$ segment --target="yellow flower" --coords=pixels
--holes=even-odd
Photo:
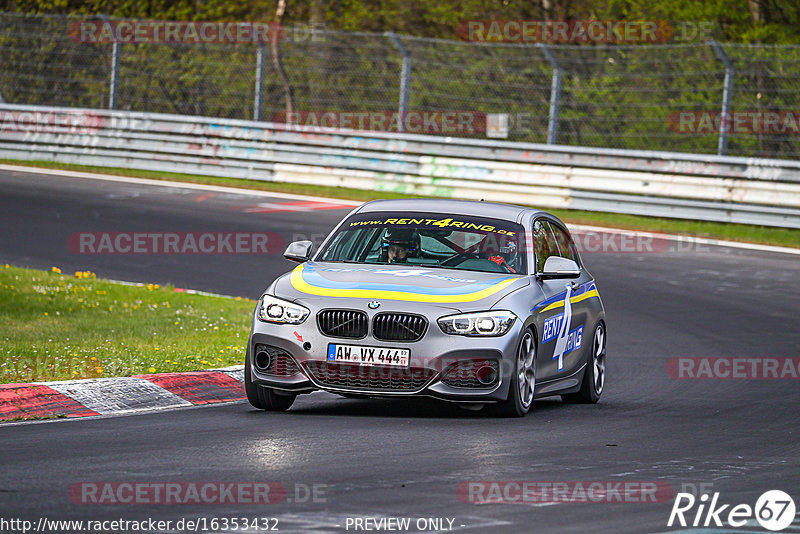
[[[44,315],[47,316],[49,315],[48,312],[44,312]]]
[[[154,367],[150,367],[149,370],[150,373],[155,373],[156,369]]]
[[[96,373],[98,374],[102,374],[103,372],[103,368],[98,366],[98,367],[95,368]]]
[[[55,273],[61,274],[61,269],[55,266],[53,266],[51,270]],[[5,266],[8,267],[8,265]]]

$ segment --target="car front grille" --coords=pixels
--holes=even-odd
[[[377,339],[388,341],[403,341],[414,342],[420,340],[423,336],[427,328],[428,322],[426,318],[418,315],[399,313],[379,313],[373,319],[373,336]]]
[[[324,361],[309,361],[304,363],[304,367],[311,378],[324,387],[335,388],[366,392],[414,392],[423,388],[437,374],[434,370],[423,368],[400,368],[377,366],[365,366],[335,363]]]
[[[343,338],[352,338],[356,339],[366,337],[368,328],[368,318],[365,312],[354,310],[322,310],[317,315],[317,321],[320,331],[327,336]]]
[[[455,363],[447,368],[443,374],[441,382],[449,386],[457,388],[483,389],[495,387],[499,380],[499,364],[497,360],[490,360],[477,359],[473,360],[465,360]]]

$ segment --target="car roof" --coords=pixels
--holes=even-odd
[[[538,213],[546,214],[546,212],[531,208],[506,204],[478,201],[427,198],[423,199],[407,199],[375,200],[362,205],[358,212],[363,213],[384,211],[407,212],[434,212],[461,215],[482,216],[492,218],[519,222],[523,214]]]

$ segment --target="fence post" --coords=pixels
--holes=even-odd
[[[547,45],[543,43],[536,43],[553,69],[553,74],[551,86],[551,93],[548,126],[547,144],[556,144],[558,131],[560,95],[562,84],[562,69],[557,59]]]
[[[117,108],[117,102],[119,79],[121,43],[114,39],[111,52],[111,67],[109,83],[109,109],[113,110]],[[105,14],[100,14],[96,17],[104,23],[110,24],[110,18]]]
[[[411,54],[399,39],[393,32],[386,32],[385,34],[391,41],[397,50],[402,54],[403,58],[400,83],[400,91],[398,109],[399,114],[398,131],[403,132],[405,120],[408,109],[410,85],[411,67]]]
[[[117,100],[119,80],[120,60],[120,50],[121,44],[116,39],[112,45],[111,72],[110,76],[109,99],[109,109],[113,110],[117,108]]]
[[[266,63],[267,51],[265,42],[260,42],[257,47],[256,62],[255,85],[255,91],[253,113],[253,120],[258,121],[262,121],[262,115],[264,99],[264,87],[266,71]],[[286,116],[287,123],[292,119]]]
[[[724,64],[725,70],[722,105],[720,120],[720,131],[718,145],[718,155],[722,156],[726,155],[728,146],[728,133],[732,122],[731,111],[731,103],[734,84],[735,69],[733,61],[732,61],[718,42],[711,40],[709,43],[720,61]]]

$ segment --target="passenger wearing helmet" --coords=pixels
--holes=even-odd
[[[419,252],[420,238],[417,231],[405,229],[388,229],[381,242],[381,261],[391,263],[405,263],[410,255],[415,255]]]
[[[495,253],[488,256],[488,259],[493,262],[504,268],[509,272],[516,273],[519,265],[519,258],[517,250],[516,241],[513,237],[507,236],[501,241],[498,252],[500,253]]]

